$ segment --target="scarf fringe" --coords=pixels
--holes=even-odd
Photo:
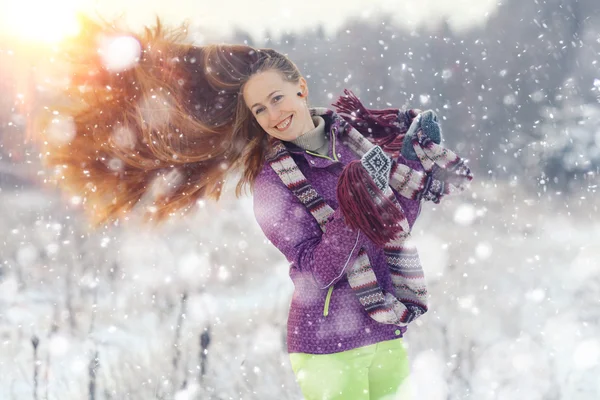
[[[347,89],[344,89],[345,96],[341,96],[333,105],[337,108],[337,112],[341,115],[346,114],[353,117],[353,124],[359,132],[371,134],[374,137],[381,136],[384,132],[377,128],[389,128],[385,133],[390,133],[389,129],[396,127],[399,110],[394,108],[380,110],[368,109],[364,106],[354,93]],[[365,132],[358,128],[364,128]]]
[[[396,108],[381,109],[381,110],[366,108],[354,93],[348,89],[344,89],[344,95],[339,97],[337,101],[331,104],[336,108],[336,112],[345,120],[353,126],[357,131],[370,138],[372,143],[380,146],[389,154],[396,157],[400,154],[403,144],[405,134],[412,120],[418,115],[418,111],[410,109],[405,111],[401,111]],[[402,117],[406,120],[403,124],[398,121]]]
[[[353,160],[343,170],[339,178],[336,189],[339,206],[349,228],[361,230],[368,238],[379,246],[383,246],[403,230],[400,224],[405,218],[402,212],[377,186],[359,160]]]

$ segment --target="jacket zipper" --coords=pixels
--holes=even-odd
[[[329,308],[331,296],[334,288],[334,285],[331,285],[326,296],[324,307],[323,316],[328,316],[329,312]]]
[[[317,157],[325,158],[335,162],[339,161],[336,154],[336,139],[335,132],[332,132],[332,144],[333,160],[331,157],[322,155],[305,149],[306,153],[307,153]],[[329,308],[331,296],[335,285],[331,285],[328,290],[325,301],[323,312],[323,316],[328,316],[329,312]]]
[[[333,151],[333,160],[331,157],[322,155],[308,150],[305,150],[305,152],[314,156],[328,159],[335,162],[339,161],[336,154],[336,148],[335,144],[336,144],[335,132],[332,133],[332,137],[333,145],[332,144]]]

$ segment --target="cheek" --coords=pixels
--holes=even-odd
[[[264,112],[259,115],[255,117],[256,120],[259,125],[266,131],[268,127],[268,117],[265,117],[265,113]]]
[[[302,102],[297,100],[298,99],[290,98],[289,97],[284,101],[283,106],[288,109],[297,109],[301,108]]]

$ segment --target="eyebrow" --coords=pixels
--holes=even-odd
[[[272,92],[267,96],[267,100],[275,93],[280,90],[276,90]],[[252,109],[256,106],[261,104],[260,103],[256,103],[249,108]]]

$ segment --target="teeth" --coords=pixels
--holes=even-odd
[[[287,117],[289,118],[284,122],[280,124],[277,126],[279,129],[283,129],[287,127],[291,121],[291,117]]]

